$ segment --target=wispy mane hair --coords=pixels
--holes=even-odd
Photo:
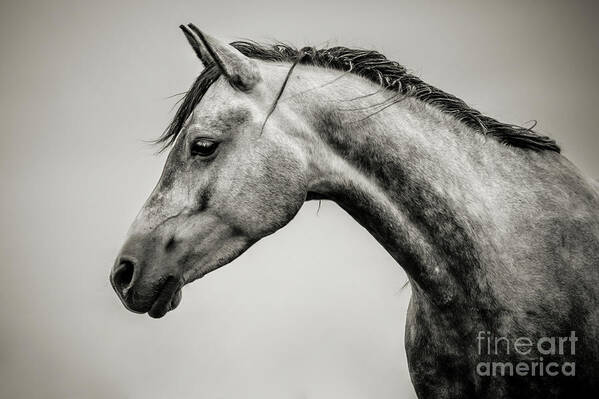
[[[466,125],[485,135],[490,136],[507,145],[540,151],[545,150],[560,152],[560,148],[553,139],[537,134],[533,129],[500,122],[470,107],[462,100],[424,82],[417,77],[407,72],[405,67],[394,61],[389,60],[379,52],[367,50],[336,47],[321,49],[306,47],[300,50],[285,44],[264,45],[248,41],[237,41],[230,44],[243,54],[251,58],[269,62],[284,62],[304,64],[329,68],[352,73],[376,83],[387,89],[397,92],[403,96],[413,97],[431,105],[452,116]],[[181,130],[183,125],[208,89],[221,75],[216,65],[209,65],[199,76],[185,95],[173,119],[163,134],[155,141],[165,148],[172,144]]]

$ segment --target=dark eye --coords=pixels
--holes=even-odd
[[[190,151],[192,156],[207,157],[211,155],[215,152],[217,148],[219,143],[208,139],[200,139],[195,141],[191,144]]]

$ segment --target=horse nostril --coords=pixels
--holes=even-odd
[[[112,275],[112,282],[115,288],[120,294],[124,295],[126,290],[131,284],[134,276],[135,268],[135,264],[130,260],[122,259],[118,265],[114,269]]]

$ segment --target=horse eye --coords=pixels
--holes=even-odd
[[[211,155],[215,152],[217,148],[219,143],[209,140],[205,139],[201,139],[196,141],[192,143],[190,149],[192,157],[193,156],[207,157]]]

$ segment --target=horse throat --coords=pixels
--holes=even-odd
[[[315,122],[315,131],[321,141],[320,159],[313,163],[319,165],[309,199],[321,198],[333,200],[373,235],[376,239],[406,271],[414,288],[423,292],[436,304],[445,305],[462,303],[479,284],[480,268],[489,249],[485,244],[483,230],[485,212],[475,187],[480,187],[479,176],[472,172],[472,162],[463,152],[476,145],[476,132],[455,131],[463,128],[431,109],[408,98],[386,111],[361,120],[363,115],[328,109],[315,114],[320,116]],[[460,136],[466,136],[466,143],[456,143]]]

